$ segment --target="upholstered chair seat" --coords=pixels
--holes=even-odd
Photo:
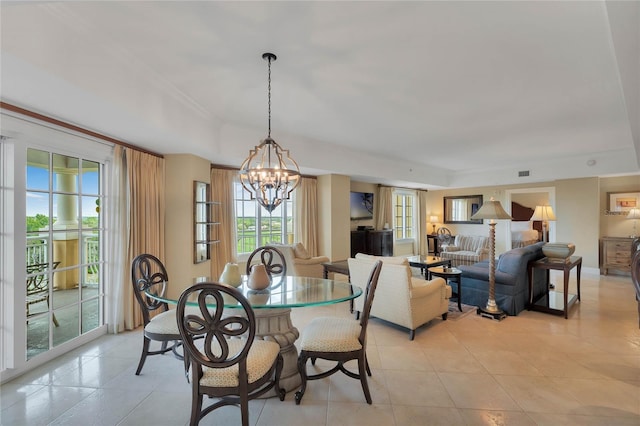
[[[275,342],[260,340],[254,340],[247,355],[247,367],[248,383],[253,383],[267,374],[275,363],[280,351],[280,346]],[[201,386],[218,388],[239,386],[239,372],[238,363],[226,368],[211,368],[203,367],[203,375],[199,382]],[[245,339],[228,339],[229,353],[239,353],[246,344]]]
[[[315,318],[306,328],[300,343],[301,350],[314,351],[347,352],[361,349],[362,346],[358,339],[361,329],[360,324],[355,321],[346,321],[342,318],[328,317]]]

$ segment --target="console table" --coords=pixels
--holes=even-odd
[[[566,320],[568,317],[568,310],[575,302],[580,300],[580,281],[582,261],[582,256],[572,256],[565,262],[551,261],[547,258],[529,262],[528,266],[529,288],[529,304],[528,309],[558,315],[563,315]],[[546,270],[547,275],[546,286],[546,292],[534,300],[533,298],[534,290],[532,285],[533,279],[533,271],[535,268]],[[549,289],[549,270],[556,270],[563,271],[564,281],[564,292],[559,292]],[[569,279],[570,271],[576,267],[577,283],[577,294],[569,294]]]

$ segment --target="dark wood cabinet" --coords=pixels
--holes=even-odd
[[[393,256],[393,230],[364,230],[362,231],[351,231],[351,257],[355,257],[356,253],[362,253],[380,256]]]

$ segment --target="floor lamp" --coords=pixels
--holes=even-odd
[[[542,221],[543,231],[543,242],[548,242],[548,221],[555,221],[556,217],[551,206],[549,205],[540,205],[536,206],[533,214],[530,220],[535,221]]]
[[[483,204],[479,210],[471,218],[472,220],[483,219],[488,219],[490,228],[490,246],[489,269],[489,296],[487,304],[485,308],[478,307],[477,314],[487,318],[494,319],[499,321],[505,318],[506,314],[497,306],[495,299],[495,227],[497,219],[513,219],[503,208],[499,201],[491,200]]]

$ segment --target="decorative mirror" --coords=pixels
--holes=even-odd
[[[194,263],[199,263],[211,259],[211,245],[219,241],[214,237],[218,223],[215,219],[215,207],[220,203],[210,201],[210,185],[204,182],[194,181]]]
[[[479,210],[483,202],[483,195],[470,195],[466,196],[458,196],[444,197],[444,224],[483,224],[483,219],[472,220],[471,216]]]

